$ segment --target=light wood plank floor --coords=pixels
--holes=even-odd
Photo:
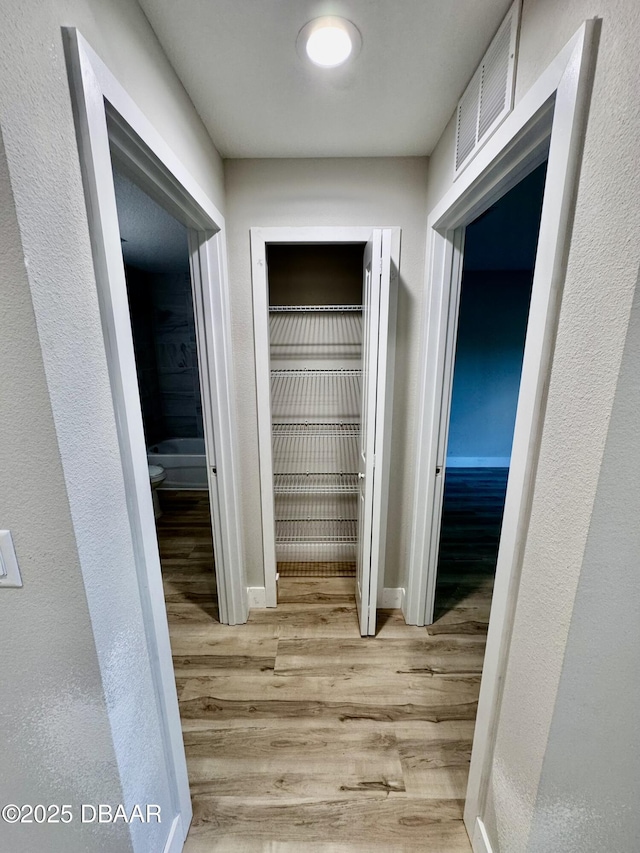
[[[278,609],[252,611],[248,625],[229,627],[217,623],[213,557],[206,492],[162,492],[163,515],[158,524],[168,614],[195,817],[185,847],[186,853],[211,853],[218,851],[257,853],[409,853],[468,853],[471,849],[461,821],[490,602],[492,576],[483,552],[475,565],[464,540],[457,552],[452,544],[457,535],[446,524],[459,525],[459,495],[453,500],[453,513],[443,519],[444,541],[452,556],[441,563],[437,621],[428,629],[406,626],[399,611],[380,611],[378,636],[363,640],[359,635],[353,593],[354,578],[288,578],[280,580]]]

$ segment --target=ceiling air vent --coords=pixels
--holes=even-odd
[[[501,25],[467,88],[458,103],[456,123],[456,144],[455,177],[459,175],[512,109],[515,74],[515,59],[520,11],[520,0],[515,1]]]

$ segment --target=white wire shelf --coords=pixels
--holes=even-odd
[[[358,508],[358,498],[356,493],[344,492],[340,493],[292,493],[278,494],[274,495],[275,507],[275,518],[282,521],[306,520],[313,519],[322,520],[341,519],[352,519],[357,518]]]
[[[358,475],[353,473],[288,473],[284,474],[274,474],[274,495],[309,494],[356,494],[358,490]]]
[[[358,459],[361,399],[362,305],[323,305],[319,306],[270,306],[270,331],[272,427],[277,560],[282,561],[328,562],[354,561],[356,557],[358,497]]]
[[[329,544],[337,543],[344,544],[355,544],[357,540],[357,519],[312,519],[310,520],[296,520],[276,521],[276,545],[292,543]]]
[[[355,312],[334,312],[320,311],[316,313],[302,312],[284,312],[271,315],[269,325],[271,358],[279,359],[329,358],[333,359],[344,358],[355,359],[361,357],[362,343],[362,314]]]
[[[361,369],[292,369],[288,370],[276,369],[271,372],[272,417],[290,423],[299,421],[336,422],[360,418],[361,398]]]
[[[306,313],[315,312],[362,312],[362,305],[348,304],[334,304],[332,305],[273,305],[269,306],[269,313],[287,313],[302,312]]]
[[[273,424],[273,461],[274,471],[280,474],[311,473],[315,472],[328,473],[355,472],[358,468],[359,424],[337,424],[326,423],[322,424]]]
[[[297,377],[316,378],[332,377],[341,378],[353,376],[361,377],[362,369],[346,368],[337,369],[333,368],[325,369],[299,368],[294,369],[275,369],[271,370],[271,377],[285,377],[293,378]]]
[[[360,433],[360,424],[349,422],[311,422],[307,421],[303,423],[278,423],[272,425],[274,437],[313,437],[359,437]]]

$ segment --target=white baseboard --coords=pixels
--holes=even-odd
[[[385,587],[382,592],[382,599],[380,605],[382,608],[389,609],[398,609],[403,607],[404,604],[405,588],[389,588]]]
[[[185,835],[182,822],[182,817],[179,813],[174,819],[165,844],[163,853],[181,853],[184,847]]]
[[[248,597],[248,603],[250,608],[266,608],[266,591],[264,586],[260,587],[247,587]]]
[[[472,842],[473,853],[493,853],[491,845],[483,823],[481,819],[477,817]]]
[[[497,468],[508,468],[510,465],[510,457],[446,457],[446,468],[480,468],[484,467]]]

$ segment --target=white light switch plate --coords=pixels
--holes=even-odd
[[[11,534],[9,530],[0,530],[0,587],[11,587],[18,588],[23,586],[16,555],[12,540]]]

